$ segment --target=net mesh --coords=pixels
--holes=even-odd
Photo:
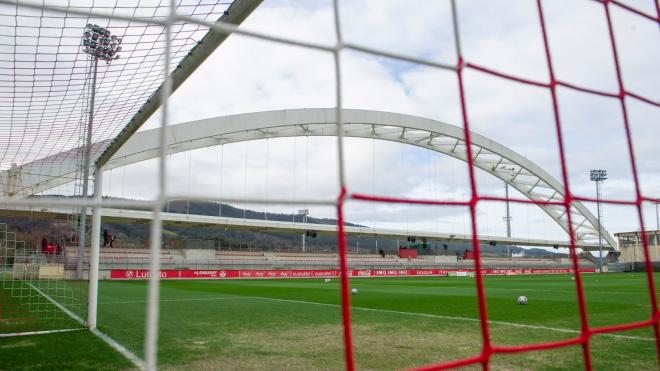
[[[12,232],[7,224],[0,222],[0,336],[58,330],[68,330],[82,328],[84,324],[82,318],[86,318],[87,308],[86,283],[79,281],[65,281],[64,259],[60,242],[50,241],[48,247],[44,249],[32,247],[18,237],[16,232]]]
[[[168,2],[144,0],[136,2],[96,1],[88,4],[54,0],[44,2],[45,7],[25,7],[18,4],[0,4],[0,144],[0,170],[17,169],[23,178],[30,176],[37,178],[32,183],[63,177],[61,184],[77,179],[83,153],[89,95],[90,55],[81,52],[83,30],[87,24],[96,24],[122,36],[119,58],[107,64],[100,61],[95,96],[94,123],[92,133],[92,162],[98,157],[144,105],[162,82],[162,62],[165,45],[165,30],[160,24],[168,14]],[[174,69],[202,39],[207,31],[206,27],[188,22],[178,22],[170,28],[171,54],[168,70]],[[188,1],[180,0],[176,2],[177,14],[196,20],[213,22],[223,15],[231,3],[227,1]],[[23,184],[3,180],[2,195],[27,193]],[[91,12],[104,13],[109,16],[93,16]],[[30,163],[24,169],[19,166]],[[119,16],[127,19],[112,18]]]
[[[421,370],[446,369],[480,363],[486,370],[492,357],[495,353],[511,353],[544,350],[575,345],[581,345],[586,369],[592,370],[592,362],[589,347],[592,336],[599,333],[607,333],[645,327],[652,327],[655,335],[656,351],[660,358],[660,336],[658,332],[658,306],[647,239],[643,237],[644,256],[651,309],[648,320],[612,326],[590,327],[587,312],[584,286],[579,271],[579,263],[575,247],[576,238],[572,226],[570,209],[573,201],[585,201],[632,205],[636,207],[643,236],[645,234],[642,207],[643,202],[657,202],[656,199],[644,197],[640,189],[626,99],[631,97],[660,108],[660,103],[628,91],[624,87],[610,8],[614,5],[631,12],[642,18],[660,24],[660,8],[656,2],[657,15],[649,15],[616,1],[601,1],[609,33],[609,38],[616,69],[619,92],[599,91],[556,79],[554,69],[544,14],[541,0],[536,0],[543,39],[543,44],[547,62],[549,82],[537,81],[503,73],[474,63],[465,61],[461,52],[457,17],[454,12],[454,21],[458,60],[455,67],[458,81],[462,115],[468,155],[470,186],[472,196],[470,202],[434,202],[422,201],[426,204],[447,205],[464,205],[470,208],[473,239],[472,244],[475,254],[476,281],[483,346],[480,354],[451,362],[430,365],[417,368]],[[477,229],[476,208],[480,201],[490,200],[507,201],[506,198],[480,196],[476,187],[473,155],[470,143],[470,122],[463,76],[465,69],[474,69],[504,79],[548,89],[552,98],[552,105],[558,141],[564,190],[564,200],[555,204],[566,208],[571,246],[570,254],[575,274],[576,290],[581,326],[580,336],[566,340],[516,346],[502,346],[493,343],[490,335],[487,304],[483,278],[481,272],[481,255]],[[636,200],[628,202],[617,200],[598,200],[574,195],[569,185],[567,162],[557,92],[559,86],[619,100],[622,108],[622,119],[625,130],[627,147],[630,157],[636,196]],[[399,200],[355,194],[351,198],[372,201],[421,203],[415,200]],[[354,364],[351,346],[350,326],[346,325],[345,330],[346,336],[347,360],[351,370]],[[346,287],[342,287],[343,298],[345,302],[351,301]],[[341,256],[345,256],[345,239],[342,237],[343,252]],[[350,323],[350,313],[345,311],[344,315]],[[516,202],[535,203],[529,200],[515,200]],[[344,197],[340,197],[339,215],[341,219],[341,201]]]
[[[330,53],[334,56],[338,123],[340,127],[338,145],[338,173],[340,189],[335,203],[338,223],[338,244],[340,268],[342,272],[341,291],[346,366],[350,371],[355,368],[351,319],[346,237],[344,229],[346,201],[355,200],[373,202],[458,206],[469,208],[473,248],[475,254],[476,284],[482,343],[481,352],[467,358],[419,367],[420,370],[445,369],[478,364],[487,370],[494,354],[527,352],[574,346],[581,346],[586,369],[593,369],[589,347],[594,335],[650,327],[654,330],[656,350],[660,358],[659,312],[647,237],[642,239],[650,308],[648,320],[603,327],[590,327],[586,306],[585,291],[579,271],[579,262],[575,247],[576,239],[572,227],[570,210],[575,200],[636,207],[641,233],[646,234],[642,208],[645,203],[660,202],[660,199],[646,196],[641,192],[628,114],[629,99],[635,100],[654,107],[660,107],[660,102],[625,88],[611,12],[615,8],[632,14],[642,22],[652,22],[660,27],[660,6],[655,2],[656,14],[648,14],[619,1],[607,0],[596,2],[602,5],[602,16],[606,21],[618,87],[617,91],[598,90],[556,78],[542,1],[537,0],[536,5],[541,29],[549,79],[545,81],[528,79],[465,60],[461,47],[460,30],[456,7],[452,0],[452,13],[457,61],[449,65],[347,42],[342,38],[339,2],[334,2],[334,17],[337,43],[329,46],[243,30],[227,24],[210,24],[192,12],[182,17],[197,29],[207,26],[218,32],[233,33],[278,43],[298,46]],[[538,201],[482,195],[477,191],[470,134],[470,110],[463,73],[468,70],[478,71],[494,77],[544,89],[550,94],[561,163],[564,196],[563,200],[545,202],[566,209],[571,244],[570,255],[575,274],[575,293],[578,303],[581,328],[579,335],[565,340],[514,346],[497,345],[491,338],[483,276],[476,211],[479,204],[488,201],[540,204]],[[424,200],[384,197],[352,192],[346,185],[344,174],[344,144],[342,130],[341,51],[350,50],[455,72],[458,85],[469,172],[470,200],[464,201]],[[570,187],[564,146],[565,134],[562,130],[561,108],[556,95],[559,87],[617,100],[620,105],[635,192],[635,200],[595,199],[576,195]],[[134,44],[143,44],[138,38],[150,35],[156,39],[136,60],[137,66],[131,66],[128,62],[111,66],[103,77],[109,84],[101,92],[101,106],[106,107],[98,112],[101,134],[94,139],[97,143],[115,136],[122,126],[113,122],[126,123],[140,106],[131,102],[145,99],[162,80],[163,73],[153,62],[162,58],[168,71],[184,53],[178,46],[177,26],[167,19],[164,28],[142,28]],[[9,138],[17,138],[18,132],[25,138],[17,142],[7,141],[7,149],[1,159],[5,170],[13,162],[22,163],[52,156],[75,147],[76,137],[55,143],[49,138],[32,135],[17,125],[14,116],[25,121],[34,117],[24,108],[33,100],[42,99],[32,93],[11,103],[13,97],[20,98],[24,88],[37,89],[35,61],[31,60],[26,83],[20,81],[24,78],[16,72],[3,82],[8,106],[6,126],[10,131],[3,134],[3,143]],[[160,211],[167,202],[165,167],[167,158],[162,138],[159,165],[158,198],[152,203],[154,215],[151,234],[151,268],[145,356],[147,367],[155,367],[157,362],[159,253],[161,228]],[[40,111],[35,115],[48,118],[34,121],[37,128],[48,125],[64,133],[74,132],[71,125],[78,125],[80,121],[70,119],[81,115],[84,84],[84,59],[78,54],[68,68],[77,68],[79,79],[67,79],[66,85],[81,93],[67,104],[66,116],[61,114],[60,104],[52,111]],[[171,89],[171,81],[166,77],[163,91],[161,131],[168,123],[167,95]],[[131,85],[120,81],[111,71],[131,71]],[[21,62],[9,61],[8,70],[22,71]],[[23,17],[19,5],[7,7],[14,12],[12,17]],[[33,57],[42,44],[30,45],[27,55]],[[18,39],[17,34],[9,34],[9,44],[12,49]],[[157,15],[157,10],[165,9],[157,6],[149,17],[164,17],[167,12]],[[129,27],[125,24],[107,23],[112,28]],[[251,199],[245,201],[271,203],[273,200]],[[27,139],[33,146],[18,145]],[[58,128],[53,122],[60,122],[65,129]],[[282,203],[296,203],[290,200],[277,200]],[[50,81],[54,76],[51,70],[47,74]],[[18,56],[13,48],[9,55]],[[148,84],[151,90],[140,88]],[[17,23],[9,29],[18,29]],[[71,108],[77,108],[70,117]]]

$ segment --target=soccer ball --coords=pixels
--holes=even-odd
[[[325,280],[325,283],[327,283],[331,282],[331,279],[329,278],[325,278],[324,282]]]
[[[519,296],[517,299],[517,303],[521,305],[525,305],[528,304],[528,298],[525,296]]]
[[[358,291],[358,289],[356,288],[352,288],[351,291],[352,295],[357,295]]]

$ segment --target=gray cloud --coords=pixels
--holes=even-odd
[[[336,102],[332,55],[233,35],[172,98],[172,123],[230,114],[274,109],[334,106]],[[338,195],[335,138],[297,138],[233,144],[174,155],[169,159],[169,191],[196,195],[318,198]],[[471,129],[515,149],[561,180],[558,144],[549,91],[466,70],[465,83]],[[353,52],[341,52],[344,106],[415,114],[462,126],[456,74]],[[415,148],[369,140],[346,139],[346,175],[351,191],[392,196],[463,200],[470,197],[465,163]],[[596,188],[588,178],[589,168],[606,168],[611,176],[603,188],[606,197],[630,200],[634,193],[619,103],[613,98],[599,98],[562,89],[558,91],[571,187],[576,194],[593,197]],[[542,81],[549,79],[538,20],[533,1],[509,2],[459,2],[463,49],[468,60],[508,73]],[[346,38],[353,42],[450,63],[456,62],[447,2],[382,2],[342,1],[342,24]],[[600,3],[544,2],[554,63],[558,78],[597,89],[618,91]],[[245,28],[327,44],[335,42],[330,3],[267,2],[246,21]],[[657,100],[659,82],[657,30],[640,19],[614,12],[626,87]],[[458,208],[348,203],[347,214],[352,221],[382,227],[469,232],[469,216]],[[660,196],[657,134],[658,108],[627,99],[642,188],[648,196]],[[113,171],[111,193],[140,198],[150,198],[155,184],[155,163],[144,163]],[[532,205],[512,205],[514,235],[526,237],[563,238],[563,232],[541,211]],[[504,235],[503,203],[482,203],[477,213],[481,233]],[[639,228],[633,208],[606,207],[605,226],[614,232]],[[477,178],[479,193],[504,196],[503,182],[479,172]],[[333,208],[311,209],[314,216],[335,217]],[[653,206],[645,206],[648,225],[655,225]],[[153,128],[159,123],[155,116],[145,128]],[[292,211],[295,207],[284,206],[270,210]],[[513,190],[511,197],[524,198]]]

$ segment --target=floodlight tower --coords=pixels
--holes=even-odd
[[[602,235],[601,215],[600,194],[600,183],[607,179],[607,170],[595,169],[590,171],[590,180],[596,182],[597,202],[597,209],[598,229],[599,251],[599,269],[600,273],[603,273],[603,268]]]
[[[307,221],[307,216],[309,213],[309,209],[304,208],[306,209],[299,209],[297,214],[301,216],[301,221],[302,223],[306,223]],[[302,233],[302,252],[305,252],[305,243],[306,231]]]
[[[509,190],[509,184],[505,181],[505,187],[506,209],[506,213],[503,219],[506,223],[506,228],[507,238],[511,238],[511,222],[512,218],[510,214]],[[501,166],[500,169],[506,171],[515,171],[514,167]],[[511,260],[511,246],[507,244],[507,257]]]
[[[120,57],[117,53],[121,51],[121,38],[111,34],[109,30],[94,24],[87,24],[84,30],[82,41],[83,51],[91,56],[90,71],[91,82],[90,86],[87,129],[85,134],[85,147],[83,157],[83,176],[82,197],[87,199],[88,193],[88,183],[91,152],[93,122],[96,87],[97,67],[99,58],[109,64]],[[78,278],[82,280],[83,260],[83,253],[85,244],[86,232],[86,222],[87,208],[83,206],[80,224],[80,232],[79,245],[77,257],[77,270]]]

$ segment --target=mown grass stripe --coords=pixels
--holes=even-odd
[[[323,303],[307,301],[256,296],[223,296],[221,297],[197,298],[187,298],[161,299],[161,302],[211,301],[233,299],[249,299],[264,300],[302,304],[332,307],[333,308],[340,308],[338,304]],[[480,322],[478,318],[451,316],[425,313],[401,311],[363,307],[357,307],[353,306],[352,310],[368,311],[394,314],[415,316],[429,318],[474,322]],[[579,334],[581,331],[565,328],[525,324],[512,322],[489,320],[489,323],[504,326],[516,327],[575,334]],[[607,333],[598,335],[612,338],[645,341],[654,341],[656,339],[637,336],[614,334]],[[146,303],[145,299],[138,301],[105,302],[101,304],[117,304]]]

